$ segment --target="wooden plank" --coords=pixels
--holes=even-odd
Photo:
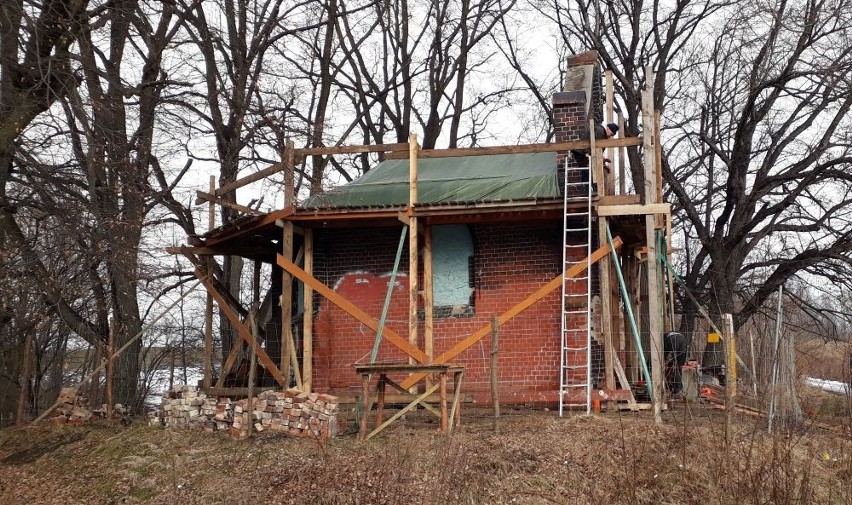
[[[260,259],[266,262],[274,261],[275,253],[266,248],[258,247],[244,246],[240,244],[229,244],[222,247],[207,247],[203,246],[199,247],[175,246],[166,247],[165,251],[170,254],[181,254],[188,252],[200,256],[212,256],[219,255],[223,256],[232,255],[240,256],[246,258]]]
[[[590,143],[587,139],[557,143],[544,143],[520,145],[511,145],[484,147],[442,149],[421,150],[417,156],[422,159],[431,158],[440,158],[505,154],[518,154],[590,149]],[[641,137],[627,137],[601,140],[596,143],[598,148],[637,146],[642,145]],[[400,159],[406,157],[405,153],[398,152],[387,156],[388,159]]]
[[[285,389],[289,387],[290,367],[290,346],[293,341],[292,330],[292,292],[293,276],[285,269],[282,273],[282,288],[280,301],[281,315],[281,347],[280,366],[283,375],[288,383],[284,385]],[[282,256],[290,262],[293,258],[293,240],[294,238],[292,222],[286,222],[282,232]]]
[[[228,229],[222,230],[205,238],[202,243],[192,245],[202,245],[210,247],[220,243],[230,241],[236,237],[250,235],[257,230],[262,229],[274,224],[277,219],[289,219],[293,214],[293,208],[284,208],[259,217],[244,225]]]
[[[605,70],[605,115],[607,124],[614,123],[614,108],[613,77],[612,70]],[[606,182],[605,186],[607,195],[615,193],[615,165],[610,165],[611,169],[605,174]],[[604,155],[606,159],[615,160],[615,152],[614,148],[607,148]],[[627,133],[619,128],[622,137]]]
[[[409,227],[409,327],[408,341],[413,347],[418,348],[418,333],[419,317],[418,313],[419,297],[419,288],[418,284],[419,278],[418,266],[419,261],[418,248],[418,220],[414,212],[414,207],[418,201],[417,176],[417,163],[419,147],[416,134],[411,133],[409,137],[409,200],[408,205]]]
[[[588,262],[580,261],[529,296],[496,318],[498,325],[503,325],[510,320],[561,286],[563,281],[563,275],[568,278],[574,277],[584,271]],[[492,331],[492,324],[489,323],[455,345],[450,349],[434,359],[431,363],[447,363],[487,335]],[[593,252],[590,258],[593,264],[610,253],[610,246],[606,245]],[[424,374],[413,374],[401,383],[403,387],[407,388],[412,386],[422,378]],[[620,237],[613,238],[613,244],[616,249],[622,244]]]
[[[363,441],[367,434],[370,406],[369,394],[370,384],[370,374],[362,374],[362,389],[361,400],[362,410],[361,414],[358,439]]]
[[[313,155],[359,154],[373,152],[385,152],[406,151],[410,148],[408,143],[395,143],[391,144],[360,145],[342,146],[316,147],[295,149],[295,155],[299,157]]]
[[[669,214],[671,210],[670,203],[650,203],[652,204],[628,205],[599,205],[597,209],[597,215],[606,217],[632,215],[665,214]]]
[[[291,262],[279,255],[277,259],[277,264],[317,292],[361,322],[374,331],[378,331],[378,321],[312,276]],[[404,352],[421,363],[429,360],[424,352],[410,345],[408,341],[392,330],[385,327],[382,334],[384,338]]]
[[[652,214],[645,214],[645,232],[649,261],[646,262],[647,274],[650,354],[652,369],[653,399],[655,423],[662,423],[661,411],[663,402],[663,355],[660,295],[661,281],[658,270],[656,231],[656,216]],[[656,145],[658,139],[654,137],[654,103],[653,99],[654,77],[652,69],[649,65],[646,69],[645,89],[642,94],[642,106],[643,132],[650,132],[643,138],[644,176],[644,195],[646,204],[657,204]]]
[[[295,378],[296,386],[299,390],[304,391],[304,385],[300,371],[298,361],[294,339],[292,332],[290,332],[289,350],[290,366],[293,372],[294,378]]]
[[[202,203],[205,201],[213,203],[247,214],[255,216],[263,215],[264,213],[236,203],[225,200],[221,198],[218,198],[214,195],[200,191],[196,191],[196,204]]]
[[[254,390],[256,378],[257,346],[251,348],[250,355],[250,360],[248,374],[248,396],[250,404],[249,409],[248,432],[248,436],[251,437],[255,421],[252,416],[252,412],[254,409],[252,401],[254,397]],[[257,321],[257,313],[259,305],[256,301],[252,306],[248,316],[248,322],[252,340],[256,342],[259,336]]]
[[[622,388],[629,392],[628,403],[631,407],[635,407],[636,403],[630,384],[628,380],[622,364],[620,360],[617,355],[614,355],[613,365],[616,374],[622,386]]]
[[[443,363],[417,363],[413,364],[397,362],[391,363],[356,363],[352,365],[356,372],[360,374],[395,373],[413,373],[417,372],[430,373],[442,373],[447,371],[455,365]]]
[[[604,347],[604,358],[605,380],[606,388],[610,390],[615,389],[613,332],[612,329],[612,303],[610,277],[611,261],[609,256],[601,259],[599,263],[600,290],[601,306],[601,329]],[[607,226],[607,217],[599,217],[598,222],[598,229],[599,245],[603,245],[606,240]]]
[[[412,393],[405,389],[395,382],[387,378],[387,383],[391,385],[394,389],[400,393],[399,395],[388,395],[386,403],[408,403],[418,395]],[[440,411],[428,403],[431,402],[436,403],[440,400],[437,398],[428,398],[420,403],[425,409],[433,414],[440,419]]]
[[[304,298],[303,303],[304,308],[303,325],[303,356],[302,369],[303,391],[310,393],[312,388],[313,320],[313,314],[314,310],[313,301],[313,290],[307,283],[303,283],[303,294]],[[306,227],[304,237],[304,270],[308,275],[313,276],[313,262],[314,250],[313,229]]]
[[[598,202],[598,206],[627,205],[635,205],[641,203],[641,196],[637,194],[621,194],[617,195],[608,195],[600,196]]]
[[[450,413],[450,425],[449,429],[451,433],[454,426],[460,426],[460,404],[461,390],[464,374],[464,370],[454,372],[454,387],[452,407]]]
[[[253,338],[249,330],[237,314],[226,301],[211,282],[210,277],[206,275],[197,267],[195,273],[205,286],[208,291],[214,298],[219,305],[221,311],[238,331],[239,338],[253,348],[261,362],[267,370],[280,385],[284,386],[284,377],[281,372],[265,351],[258,344]],[[223,366],[221,373],[220,380],[228,372],[230,367]]]
[[[435,384],[398,412],[367,435],[365,439],[369,439],[384,430],[390,424],[398,419],[421,402],[430,395],[438,388],[440,384]]]
[[[261,180],[274,174],[284,169],[284,162],[279,162],[248,176],[236,180],[221,187],[214,192],[210,191],[217,197],[222,196],[248,184]]]
[[[219,291],[220,296],[230,304],[231,308],[241,315],[241,317],[246,317],[248,312],[234,297],[214,275],[211,275],[208,280],[213,287]],[[192,254],[187,247],[180,247],[179,249],[184,255],[197,269],[201,269],[204,264],[201,260]],[[222,276],[221,270],[218,270],[218,266],[214,261],[209,264],[217,270],[217,275]]]

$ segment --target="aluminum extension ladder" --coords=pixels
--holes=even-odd
[[[566,169],[564,187],[563,254],[563,274],[561,308],[561,345],[559,411],[560,417],[566,407],[585,407],[586,413],[590,413],[592,388],[591,365],[591,252],[592,232],[591,221],[592,189],[590,167]],[[583,271],[576,275],[567,277],[565,271],[585,263]],[[569,172],[584,174],[585,182],[570,182]]]

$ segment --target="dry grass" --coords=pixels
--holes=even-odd
[[[103,425],[75,428],[38,427],[0,431],[0,503],[18,504],[133,503],[229,504],[256,503],[367,504],[525,503],[628,504],[803,504],[807,503],[852,504],[852,445],[848,436],[812,429],[795,435],[767,437],[762,420],[751,417],[736,417],[730,445],[725,445],[723,414],[706,406],[678,406],[665,414],[665,424],[656,426],[647,412],[557,417],[551,411],[511,411],[501,420],[501,435],[493,435],[488,414],[467,409],[459,431],[451,436],[435,434],[434,425],[421,411],[367,443],[359,443],[349,434],[323,444],[312,440],[263,435],[244,441],[197,431]]]

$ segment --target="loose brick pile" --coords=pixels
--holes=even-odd
[[[49,422],[53,424],[64,425],[62,424],[79,425],[89,422],[92,418],[92,414],[88,407],[88,399],[82,395],[78,395],[76,388],[62,388],[58,396],[57,405],[48,416]]]
[[[294,436],[308,436],[326,438],[336,436],[338,399],[332,395],[313,393],[308,394],[292,388],[284,392],[264,391],[254,398],[235,401],[225,397],[216,399],[208,396],[191,386],[178,386],[163,397],[161,418],[155,415],[150,424],[162,423],[168,426],[183,426],[198,427],[207,431],[226,431],[234,437],[247,437],[250,422],[257,433],[266,430],[284,433]]]
[[[87,397],[78,393],[77,388],[61,388],[57,401],[57,405],[47,417],[50,423],[57,425],[81,425],[99,419],[105,419],[111,415],[112,419],[121,420],[128,419],[129,410],[121,404],[115,404],[111,412],[106,404],[101,405],[100,409],[93,410],[89,409],[89,401]]]

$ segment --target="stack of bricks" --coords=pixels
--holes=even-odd
[[[163,396],[162,405],[162,420],[165,425],[170,427],[200,424],[206,424],[207,421],[206,416],[202,416],[202,405],[204,405],[207,399],[205,393],[199,393],[195,387],[191,386],[175,386],[168,394]]]
[[[226,431],[233,436],[244,437],[248,435],[249,422],[255,431],[260,432],[267,430],[297,436],[328,438],[336,435],[338,401],[336,396],[314,393],[308,394],[294,388],[283,392],[266,391],[253,398],[234,401],[228,398],[212,399],[190,386],[180,386],[171,391],[168,396],[163,398],[162,416],[165,426],[186,426],[199,427],[207,431]]]

